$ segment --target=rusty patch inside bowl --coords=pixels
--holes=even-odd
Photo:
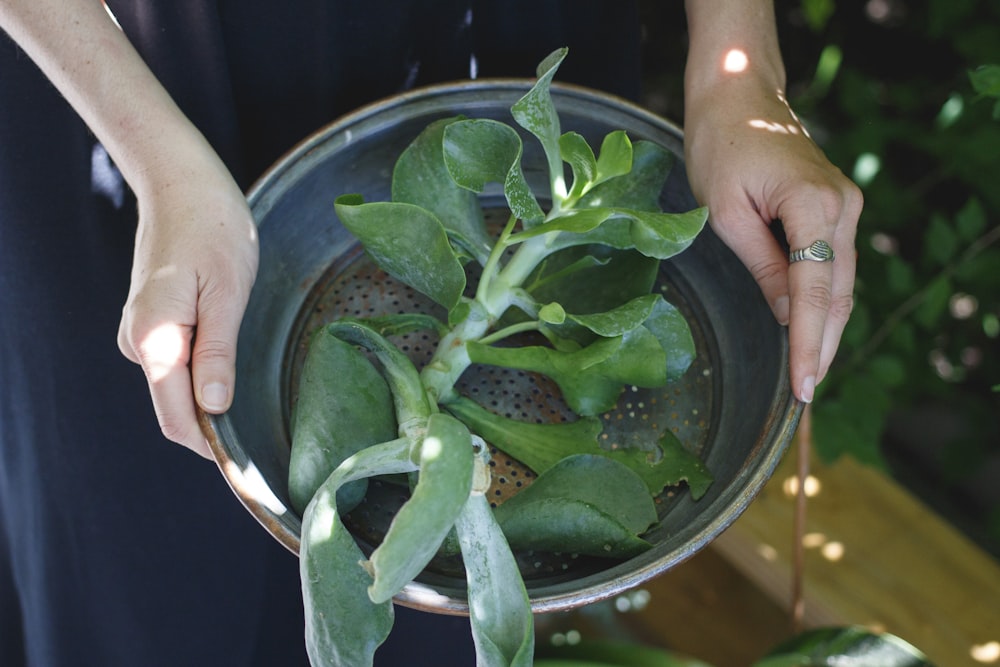
[[[666,428],[672,431],[688,449],[703,456],[709,434],[713,404],[713,379],[711,351],[695,312],[662,270],[656,288],[687,316],[697,348],[697,358],[682,380],[657,389],[625,388],[614,410],[601,416],[604,428],[601,436],[602,446],[652,448]],[[318,327],[342,317],[364,317],[403,312],[420,312],[447,319],[442,308],[426,297],[384,273],[358,247],[348,256],[341,257],[312,289],[301,316],[286,366],[286,422],[295,400],[299,374],[310,335]],[[457,385],[459,391],[494,412],[520,420],[542,423],[572,420],[574,415],[563,401],[556,385],[548,378],[523,371],[481,366],[470,366]],[[365,550],[373,549],[381,540],[397,510],[408,497],[407,485],[374,480],[364,501],[344,519]],[[516,553],[525,581],[544,576],[548,581],[599,571],[608,565],[607,561],[568,554]],[[532,482],[536,474],[512,457],[492,447],[490,500],[496,506]],[[432,332],[418,332],[390,338],[421,368],[434,352],[438,337]],[[674,531],[665,520],[681,488],[667,488],[656,500],[660,524],[652,530],[665,535]],[[427,569],[443,576],[465,577],[458,557],[437,557]]]

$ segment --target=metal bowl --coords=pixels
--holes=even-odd
[[[297,554],[301,521],[290,505],[287,489],[289,451],[288,418],[305,338],[315,325],[344,313],[365,314],[389,309],[425,307],[417,294],[391,282],[372,265],[335,217],[333,201],[340,193],[361,192],[368,201],[388,199],[393,164],[404,147],[432,120],[457,115],[491,118],[511,123],[509,108],[532,84],[521,80],[485,80],[419,89],[361,109],[314,133],[268,171],[248,195],[260,231],[260,269],[239,337],[236,400],[227,414],[203,417],[202,423],[224,477],[245,506],[276,539]],[[752,278],[735,256],[707,227],[690,249],[661,266],[661,286],[667,297],[690,317],[699,360],[681,381],[658,391],[625,391],[615,412],[604,417],[611,439],[655,440],[656,429],[670,428],[703,459],[716,479],[704,497],[694,502],[683,487],[658,497],[659,523],[645,536],[655,547],[625,562],[544,554],[517,554],[535,612],[564,610],[616,595],[683,562],[715,538],[740,515],[773,472],[796,427],[802,406],[792,397],[787,375],[786,331],[777,325]],[[608,131],[626,129],[633,140],[653,140],[678,155],[678,162],[661,194],[663,210],[682,211],[696,207],[682,166],[682,133],[676,126],[624,100],[583,88],[555,85],[552,92],[564,131],[576,130],[596,146]],[[395,598],[399,604],[440,613],[467,613],[463,573],[447,563],[433,563]],[[552,395],[538,378],[479,369],[466,382],[496,405],[527,414],[552,408]],[[361,544],[376,538],[394,503],[390,490],[356,510],[351,523]],[[529,183],[545,184],[544,158],[534,139],[525,138],[525,163]],[[408,347],[415,357],[430,351],[426,341],[414,340]],[[487,209],[502,193],[488,191],[483,196]]]

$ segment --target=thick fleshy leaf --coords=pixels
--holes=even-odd
[[[551,53],[537,66],[537,79],[530,91],[512,106],[511,113],[519,125],[533,134],[540,142],[547,158],[554,200],[562,199],[567,194],[564,179],[559,141],[561,133],[559,117],[551,98],[550,89],[553,78],[558,68],[568,53],[568,49],[562,48]]]
[[[468,341],[466,347],[470,360],[476,363],[537,372],[549,377],[558,384],[566,402],[578,415],[591,416],[611,409],[622,389],[622,383],[616,379],[607,377],[605,367],[594,368],[611,357],[622,346],[622,337],[600,339],[581,349],[567,352],[543,346],[499,347]]]
[[[475,193],[458,185],[452,178],[445,164],[443,146],[445,127],[463,118],[458,116],[433,122],[416,138],[398,158],[393,172],[392,187],[392,201],[413,204],[431,212],[441,221],[450,236],[483,265],[486,261],[493,243],[486,230],[481,206]]]
[[[336,199],[335,208],[342,223],[359,240],[376,263],[388,273],[449,309],[459,302],[466,285],[465,271],[452,246],[442,223],[430,211],[411,204],[387,202],[365,203],[360,195],[342,195]]]
[[[397,512],[381,544],[373,553],[369,562],[375,578],[368,593],[375,603],[389,600],[420,573],[435,554],[446,536],[451,530],[471,490],[473,466],[473,450],[471,436],[466,426],[452,416],[442,413],[435,413],[428,418],[426,434],[419,446],[419,477],[411,496]]]
[[[663,298],[657,294],[648,294],[633,299],[614,309],[599,313],[579,315],[568,314],[569,319],[600,335],[607,337],[621,335],[642,325],[650,317],[656,303]]]
[[[859,626],[841,627],[821,628],[807,631],[780,645],[767,657],[755,663],[753,667],[834,667],[847,664],[866,665],[877,665],[881,667],[934,667],[923,653],[899,637],[886,633],[876,633]]]
[[[388,386],[378,371],[364,355],[353,346],[333,336],[324,328],[320,328],[311,337],[298,386],[298,395],[291,421],[291,446],[289,468],[289,494],[293,507],[301,514],[320,486],[345,459],[368,446],[393,439],[396,435],[396,422],[393,401]],[[346,512],[356,505],[364,495],[367,485],[363,479],[340,488],[338,503]]]
[[[526,288],[536,300],[543,302],[559,302],[569,313],[588,314],[610,310],[633,298],[650,293],[657,276],[659,261],[642,255],[632,250],[619,250],[601,246],[578,246],[559,251],[547,257],[525,283]]]
[[[652,312],[642,325],[653,333],[666,353],[666,374],[668,381],[679,379],[688,369],[695,359],[696,349],[690,327],[686,318],[675,306],[660,297],[654,303]]]
[[[548,244],[554,250],[580,245],[601,244],[620,249],[635,249],[645,256],[658,259],[667,259],[678,254],[690,246],[707,221],[707,209],[703,207],[682,213],[666,213],[617,208],[576,209],[571,213],[555,218],[545,224],[512,236],[512,240],[522,241],[552,231],[562,232]]]
[[[649,141],[638,141],[631,145],[631,168],[628,173],[611,178],[601,183],[592,189],[580,200],[578,207],[621,208],[646,211],[661,211],[659,199],[667,178],[676,161],[675,155],[657,144]]]
[[[592,148],[583,136],[575,132],[569,132],[562,135],[559,140],[560,152],[563,161],[569,164],[572,170],[573,180],[570,197],[580,197],[587,188],[592,186],[597,177],[597,160]]]
[[[625,528],[622,524],[596,506],[571,498],[547,497],[521,506],[518,513],[502,513],[501,527],[513,548],[521,550],[544,551],[577,554],[620,559],[631,558],[649,549],[652,545]],[[651,498],[644,488],[644,493],[647,499]]]
[[[404,434],[411,430],[423,428],[434,409],[427,398],[419,373],[411,360],[397,347],[363,321],[345,318],[326,325],[329,332],[345,341],[361,346],[373,353],[381,365],[384,377],[390,388],[396,413],[396,420],[400,431]]]
[[[632,143],[625,131],[619,130],[608,133],[603,140],[597,161],[597,172],[594,182],[595,186],[611,179],[628,174],[633,169],[633,148]]]
[[[587,640],[574,644],[567,643],[556,646],[552,645],[540,646],[534,667],[712,667],[708,663],[656,647],[643,645],[625,641],[600,639],[602,640]]]
[[[541,424],[520,421],[494,414],[470,399],[459,398],[443,407],[467,424],[471,430],[501,450],[520,461],[539,474],[550,468],[567,456],[575,454],[592,454],[608,457],[626,466],[641,478],[652,495],[658,494],[664,487],[676,485],[687,479],[695,479],[692,466],[685,456],[686,451],[674,435],[667,430],[657,443],[647,443],[647,448],[628,446],[612,449],[604,449],[597,440],[603,430],[600,420],[594,417],[584,417],[572,422]]]
[[[472,494],[468,499],[455,524],[467,575],[469,609],[478,667],[532,667],[534,652],[534,625],[528,596],[515,559],[486,499],[482,494]]]
[[[575,454],[564,458],[543,473],[532,483],[501,505],[506,514],[514,513],[518,507],[546,498],[567,498],[590,504],[613,518],[634,535],[640,535],[657,521],[657,511],[653,501],[640,477],[628,467],[619,462],[602,455],[588,454]],[[553,526],[547,530],[552,531],[559,527]]]
[[[488,119],[461,120],[450,124],[444,130],[443,149],[445,165],[455,183],[473,192],[482,192],[488,182],[502,183],[510,211],[528,225],[538,223],[544,218],[544,214],[524,177],[521,162],[523,147],[520,137],[513,128],[500,122]]]
[[[372,578],[360,564],[364,555],[340,519],[336,500],[339,489],[345,484],[377,475],[412,472],[416,467],[410,460],[410,441],[399,439],[362,450],[346,460],[324,481],[304,512],[300,544],[300,574],[305,614],[305,641],[311,664],[317,667],[372,666],[374,652],[389,634],[393,623],[392,603],[373,604],[367,593]]]
[[[688,450],[671,431],[665,429],[658,442],[662,458],[656,464],[665,471],[670,471],[669,476],[664,475],[663,479],[666,486],[675,486],[682,483],[687,483],[693,499],[697,500],[702,497],[713,482],[713,476],[702,460]]]

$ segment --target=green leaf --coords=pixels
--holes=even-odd
[[[473,341],[467,341],[466,347],[470,360],[476,363],[537,372],[548,376],[558,384],[567,403],[577,414],[591,416],[610,409],[623,388],[620,380],[607,377],[608,368],[590,369],[611,357],[622,345],[622,337],[608,339],[600,339],[584,348],[571,352],[565,352],[542,346],[527,346],[512,348],[486,345]]]
[[[289,468],[289,493],[293,508],[302,513],[324,480],[348,457],[371,445],[393,439],[396,435],[396,423],[392,397],[385,381],[368,359],[353,346],[333,336],[324,328],[319,328],[311,337],[298,386],[298,396],[291,420],[291,446]],[[348,511],[363,498],[367,485],[363,479],[341,489],[337,504]]]
[[[984,232],[988,223],[986,211],[982,203],[978,198],[973,196],[969,198],[964,206],[958,212],[955,219],[956,229],[961,239],[966,242],[972,242]]]
[[[472,119],[452,123],[445,127],[443,145],[445,163],[452,179],[460,186],[474,192],[482,192],[488,182],[502,183],[510,211],[529,226],[538,223],[544,218],[544,214],[525,179],[521,163],[523,147],[520,137],[514,129],[500,122],[488,119]]]
[[[515,238],[519,240],[553,231],[560,231],[560,235],[548,244],[554,250],[580,245],[600,244],[619,249],[635,249],[645,256],[657,259],[668,259],[688,248],[704,227],[708,216],[707,209],[703,207],[682,213],[668,213],[616,208],[577,209],[577,213],[556,218],[539,227],[518,234]]]
[[[558,325],[565,322],[567,314],[560,304],[556,303],[551,303],[542,307],[539,311],[538,316],[539,320],[548,324]]]
[[[428,418],[425,436],[419,445],[419,477],[411,496],[396,513],[381,544],[373,553],[369,562],[375,579],[368,590],[372,600],[377,603],[389,600],[420,573],[435,554],[454,524],[471,490],[472,483],[473,453],[471,436],[466,426],[450,415],[436,412]]]
[[[360,564],[364,555],[340,519],[336,500],[339,489],[348,483],[377,475],[405,473],[416,469],[410,459],[410,440],[402,438],[364,449],[344,461],[322,484],[304,511],[300,542],[300,574],[305,614],[305,642],[310,661],[315,667],[372,666],[374,652],[389,634],[393,623],[393,608],[390,602],[373,604],[367,592],[372,578]]]
[[[598,185],[610,179],[628,174],[632,170],[633,152],[632,144],[626,132],[621,130],[609,133],[603,140],[597,162],[597,172],[593,185]]]
[[[663,299],[660,294],[648,294],[633,299],[614,309],[601,313],[567,316],[572,320],[601,336],[608,337],[619,336],[640,326],[649,318],[656,302]]]
[[[466,571],[470,617],[477,657],[476,664],[485,667],[532,667],[534,651],[534,624],[530,604],[520,571],[488,502],[482,494],[473,494],[467,499],[455,525]]]
[[[648,141],[638,141],[632,145],[631,169],[628,173],[608,179],[592,189],[580,200],[578,207],[597,208],[620,208],[647,211],[660,211],[659,199],[667,178],[676,161],[675,155],[658,144]]]
[[[886,354],[881,354],[872,358],[868,363],[870,374],[881,384],[888,388],[895,388],[900,386],[906,381],[907,375],[907,370],[905,364],[898,356]]]
[[[603,140],[599,157],[595,158],[594,152],[582,136],[575,132],[566,133],[560,137],[560,152],[563,160],[570,164],[573,174],[572,188],[568,198],[571,202],[581,197],[594,187],[612,178],[628,174],[632,167],[632,145],[625,131],[616,131],[608,134]]]
[[[357,237],[375,262],[388,273],[448,309],[457,304],[465,288],[466,275],[463,267],[450,243],[443,225],[431,212],[411,204],[384,202],[365,203],[360,195],[342,195],[336,199],[336,212],[344,226]]]
[[[874,665],[881,667],[933,667],[924,654],[908,643],[893,635],[885,633],[876,633],[862,627],[853,626],[814,629],[803,633],[782,644],[763,659],[754,663],[753,667],[834,667],[845,664]]]
[[[927,257],[935,263],[941,266],[947,265],[955,254],[958,248],[958,238],[954,230],[946,219],[939,215],[933,215],[924,236],[924,246]]]
[[[559,142],[560,136],[560,120],[551,98],[550,89],[551,83],[558,68],[568,53],[568,49],[562,48],[551,53],[537,66],[537,81],[529,91],[511,107],[511,113],[518,124],[536,137],[542,146],[548,162],[553,201],[559,201],[566,195]]]
[[[548,498],[559,498],[576,500],[597,508],[620,523],[624,529],[639,536],[657,521],[656,507],[641,478],[628,467],[603,455],[587,454],[574,454],[563,458],[555,465],[545,471],[530,485],[498,507],[498,516],[510,517],[529,504]],[[555,528],[550,526],[548,532]]]
[[[597,440],[603,429],[600,420],[593,417],[584,417],[572,422],[541,424],[523,422],[496,415],[467,398],[459,398],[443,407],[460,419],[485,440],[520,461],[539,474],[550,468],[567,456],[575,454],[590,454],[608,457],[626,466],[641,478],[652,496],[658,494],[663,488],[691,480],[692,493],[708,487],[700,471],[686,456],[687,452],[672,433],[665,431],[657,444],[650,450],[633,447],[604,449]]]
[[[584,641],[577,644],[567,644],[560,646],[540,646],[537,654],[541,659],[535,661],[535,667],[712,667],[706,663],[661,649],[618,640],[601,639]]]
[[[1000,98],[1000,65],[983,65],[969,72],[968,74],[972,87],[979,95],[989,97]]]
[[[609,310],[630,299],[650,293],[656,280],[660,261],[642,255],[632,250],[618,250],[602,246],[574,246],[551,254],[540,264],[538,269],[526,282],[526,287],[533,297],[543,302],[559,302],[568,312],[587,314]]]
[[[513,548],[583,554],[603,557],[627,558],[647,550],[652,545],[637,537],[657,520],[656,508],[643,480],[626,466],[601,455],[574,455],[563,459],[540,475],[535,481],[496,509],[496,518]]]
[[[563,160],[571,166],[573,177],[572,187],[570,197],[580,197],[585,190],[593,185],[597,177],[598,167],[597,160],[592,149],[583,136],[573,131],[562,135],[559,140],[560,153]]]
[[[393,172],[392,185],[392,201],[413,204],[431,212],[441,221],[448,234],[481,264],[485,263],[489,255],[493,242],[486,230],[481,206],[475,193],[466,188],[461,187],[452,179],[445,163],[443,147],[445,127],[463,118],[457,117],[436,121],[423,130],[398,158]]]
[[[886,282],[890,291],[895,294],[908,295],[915,289],[916,283],[915,273],[911,265],[897,255],[891,255],[885,258],[886,276]]]
[[[935,329],[946,312],[953,290],[951,283],[947,276],[942,274],[935,278],[927,288],[922,302],[915,312],[914,317],[919,324],[926,329]]]
[[[420,376],[412,361],[397,347],[363,321],[344,317],[327,325],[329,332],[345,341],[361,346],[373,353],[382,366],[383,376],[387,381],[393,398],[399,430],[404,433],[414,429],[422,428],[433,411],[433,407],[426,396]]]
[[[649,317],[644,321],[643,326],[653,334],[666,354],[666,375],[667,381],[677,380],[686,373],[696,357],[696,348],[689,324],[684,316],[674,305],[661,298],[656,299]]]

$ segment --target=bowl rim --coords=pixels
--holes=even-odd
[[[561,611],[613,597],[637,586],[690,558],[721,534],[740,516],[759,493],[784,455],[798,424],[804,405],[793,397],[787,373],[782,373],[775,391],[776,397],[784,397],[784,404],[776,399],[773,419],[762,428],[759,442],[769,443],[765,456],[747,460],[730,485],[738,490],[722,511],[700,528],[681,546],[637,567],[632,559],[577,580],[581,584],[566,592],[561,585],[540,587],[529,593],[534,614]],[[417,101],[460,93],[483,91],[526,92],[535,81],[527,78],[484,78],[440,83],[420,87],[379,99],[340,116],[308,135],[290,149],[259,177],[245,195],[251,209],[263,202],[268,185],[298,165],[301,159],[330,137],[367,119]],[[253,463],[228,447],[225,415],[210,414],[198,409],[198,420],[211,452],[224,478],[241,503],[272,537],[297,556],[300,544],[299,535],[292,532],[281,518],[290,510],[271,490]],[[625,98],[579,85],[555,82],[551,86],[553,96],[611,105],[638,120],[666,132],[682,143],[684,134],[677,124]],[[442,614],[468,615],[467,601],[438,592],[430,585],[415,581],[410,583],[394,598],[394,602],[410,608]],[[787,365],[788,349],[787,332],[783,331],[779,345],[782,364]],[[608,570],[617,573],[609,582]]]

